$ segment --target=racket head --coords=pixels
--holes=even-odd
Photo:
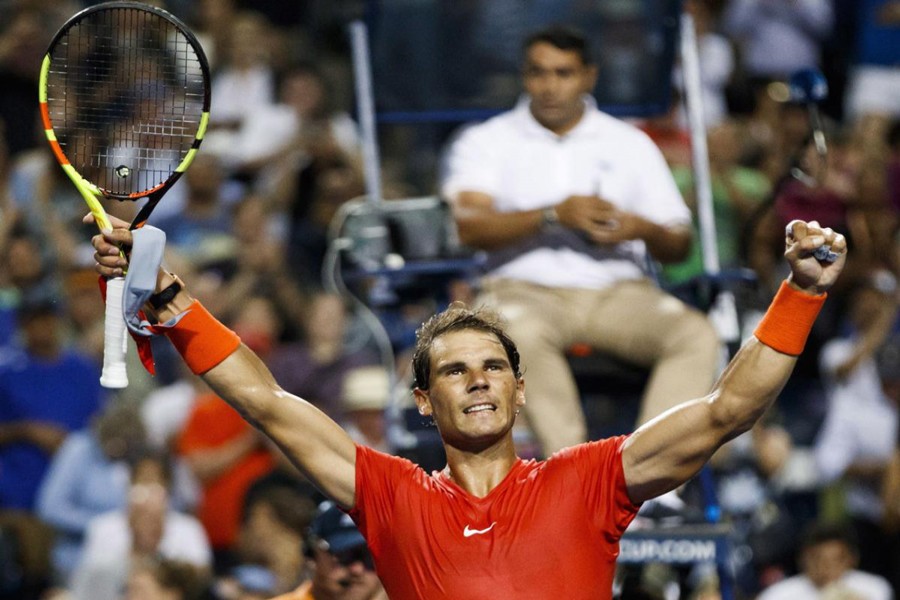
[[[153,206],[191,164],[205,133],[210,109],[210,76],[208,62],[201,45],[184,23],[166,11],[140,2],[116,1],[99,4],[80,11],[64,24],[51,41],[41,69],[39,95],[43,125],[55,157],[76,183],[97,195],[120,200],[136,200],[149,197]],[[150,210],[142,210],[144,222]]]

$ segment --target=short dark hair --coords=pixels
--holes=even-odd
[[[429,318],[416,332],[416,342],[412,362],[415,388],[427,390],[430,384],[431,357],[430,353],[435,340],[444,334],[465,330],[473,330],[486,332],[496,336],[506,352],[511,367],[516,377],[520,377],[520,356],[515,343],[505,331],[501,317],[494,311],[484,307],[470,309],[460,302],[455,302],[445,310]]]
[[[850,526],[843,523],[815,522],[807,527],[802,537],[801,546],[801,551],[805,551],[813,547],[821,545],[830,542],[838,542],[844,545],[854,554],[858,554],[858,540],[854,530]]]
[[[531,47],[539,43],[547,43],[560,50],[577,52],[584,65],[594,64],[593,57],[586,38],[579,30],[574,27],[556,24],[533,32],[525,40],[523,47],[523,54],[526,54]]]
[[[160,473],[164,480],[164,485],[168,488],[172,486],[173,472],[172,458],[168,451],[161,449],[153,448],[140,443],[140,448],[134,452],[134,456],[126,456],[130,469],[130,477],[133,482],[139,467],[145,463],[154,463],[158,465],[160,469]]]
[[[271,510],[275,518],[284,528],[300,536],[304,537],[317,512],[316,503],[299,489],[291,485],[273,483],[265,486],[254,494],[246,503],[243,517],[245,521],[249,516],[249,512],[252,507],[260,504],[267,505]]]

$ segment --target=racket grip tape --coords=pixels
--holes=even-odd
[[[126,369],[126,358],[128,339],[128,334],[124,319],[122,306],[124,287],[124,277],[107,279],[106,286],[106,301],[104,335],[104,350],[103,365],[100,382],[103,387],[111,389],[120,389],[128,386],[128,379]]]

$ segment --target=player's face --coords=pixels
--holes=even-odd
[[[584,63],[578,52],[570,50],[562,50],[548,43],[540,42],[534,44],[527,50],[523,72],[524,88],[531,98],[530,110],[538,122],[555,133],[561,135],[572,129],[579,122],[584,110],[583,95],[592,91],[596,81],[596,69],[592,66]]]
[[[524,381],[514,373],[505,350],[497,337],[490,333],[476,330],[463,330],[442,335],[434,341],[430,354],[431,366],[430,390],[416,390],[416,400],[424,415],[432,415],[444,441],[452,446],[467,450],[478,450],[497,441],[510,432],[518,407],[524,404]]]

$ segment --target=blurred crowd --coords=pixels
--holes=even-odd
[[[382,598],[361,538],[271,443],[187,371],[167,344],[153,342],[157,374],[151,378],[131,352],[128,389],[113,391],[99,387],[103,315],[82,200],[48,150],[37,114],[37,75],[47,44],[60,24],[88,3],[71,0],[0,0],[0,598],[118,598],[249,599],[295,592],[294,598]],[[786,390],[762,424],[721,450],[712,467],[722,519],[735,524],[734,568],[741,597],[752,597],[801,571],[813,573],[817,546],[834,539],[846,545],[846,559],[831,571],[854,568],[884,577],[900,593],[900,334],[896,322],[900,265],[900,0],[687,0],[697,31],[719,259],[726,272],[753,273],[735,292],[742,328],[749,333],[785,275],[781,258],[785,225],[794,218],[817,221],[848,235],[850,258]],[[168,234],[166,265],[191,283],[192,292],[261,356],[285,390],[311,401],[344,426],[358,442],[388,452],[398,452],[384,409],[409,386],[410,334],[423,317],[452,299],[472,300],[478,281],[459,276],[432,294],[398,295],[383,315],[397,363],[389,366],[356,301],[321,283],[335,215],[366,192],[358,126],[352,112],[352,69],[345,25],[363,13],[364,2],[293,2],[273,0],[157,0],[192,27],[208,54],[213,72],[211,126],[194,164],[149,220]],[[697,206],[682,75],[676,67],[671,111],[636,122],[661,148],[689,206]],[[421,141],[400,130],[383,135],[384,195],[388,199],[435,194],[435,181],[420,181]],[[829,153],[823,158],[812,144],[808,106],[792,102],[787,78],[803,68],[822,68],[832,89],[822,107]],[[704,276],[698,225],[690,258],[659,270],[660,283],[708,310],[709,282]],[[129,220],[136,207],[112,202],[108,212]],[[822,533],[823,523],[842,525],[841,532]],[[439,156],[444,140],[435,139],[430,151]],[[820,535],[799,542],[812,525]],[[696,597],[716,592],[698,585]]]

